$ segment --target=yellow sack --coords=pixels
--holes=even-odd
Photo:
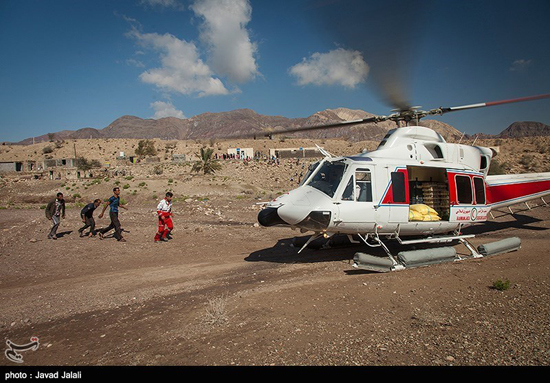
[[[410,210],[409,213],[409,221],[423,221],[424,219],[422,214],[416,211]]]
[[[427,205],[423,204],[415,204],[410,206],[410,210],[416,211],[422,214],[423,215],[430,214],[437,215],[437,212],[432,208]]]
[[[423,221],[439,221],[440,219],[440,217],[436,214],[427,214],[423,216]]]

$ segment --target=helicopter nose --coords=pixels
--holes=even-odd
[[[298,188],[275,199],[262,210],[258,213],[258,221],[263,226],[269,226],[282,225],[291,226],[300,225],[302,222],[311,220],[318,221],[309,216],[323,212],[323,226],[325,229],[328,224],[324,218],[331,216],[330,208],[327,204],[326,195],[312,188]]]
[[[268,207],[258,212],[258,221],[261,225],[266,227],[278,225],[289,225],[285,221],[281,219],[277,212],[278,208]]]

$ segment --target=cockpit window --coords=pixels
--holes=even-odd
[[[308,168],[308,169],[305,175],[301,181],[300,184],[300,186],[305,183],[314,171],[316,170],[320,163],[320,161],[318,161],[314,163],[309,165]]]
[[[317,189],[326,194],[330,197],[333,197],[335,192],[339,185],[346,167],[344,163],[340,161],[336,162],[332,162],[326,161],[311,179],[307,184],[312,187]]]

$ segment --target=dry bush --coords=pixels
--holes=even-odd
[[[213,298],[208,301],[204,319],[204,323],[211,325],[221,325],[226,323],[229,321],[229,317],[228,300],[227,296],[223,295],[224,296]]]

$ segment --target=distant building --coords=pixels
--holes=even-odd
[[[290,148],[270,149],[270,158],[306,158],[321,157],[323,156],[317,147],[313,148],[305,148],[299,147],[301,148]]]
[[[0,172],[6,173],[11,172],[27,172],[31,171],[40,170],[40,165],[37,166],[37,163],[34,161],[7,161],[3,162],[0,162]]]
[[[254,153],[253,148],[227,148],[227,153],[230,158],[241,159],[247,159],[247,158],[251,159],[254,157]]]
[[[146,163],[153,163],[160,162],[160,158],[156,156],[152,157],[146,157],[145,160]]]
[[[70,158],[66,159],[50,159],[44,160],[43,164],[43,168],[45,169],[57,167],[63,167],[70,168],[77,167],[77,159],[73,158]]]
[[[186,155],[184,154],[172,154],[172,162],[181,163],[185,162],[186,160]]]
[[[21,162],[0,162],[0,172],[18,172],[22,171],[23,167],[23,163]]]

